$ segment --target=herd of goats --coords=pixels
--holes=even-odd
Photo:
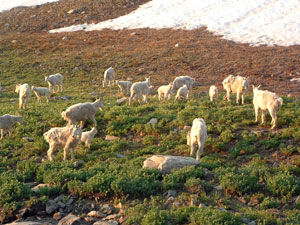
[[[59,147],[64,148],[64,160],[67,160],[67,154],[71,149],[71,157],[74,161],[74,150],[81,141],[89,148],[92,140],[97,133],[95,115],[98,109],[103,110],[104,106],[102,97],[94,102],[79,103],[71,106],[60,114],[69,123],[64,127],[55,127],[51,129],[43,134],[44,138],[49,143],[49,149],[47,152],[48,160],[53,161],[53,152]],[[140,82],[121,81],[115,80],[115,70],[111,67],[104,72],[103,87],[110,86],[116,84],[124,94],[130,93],[129,106],[135,98],[141,104],[146,103],[152,86],[150,86],[150,77],[144,81]],[[23,84],[17,84],[15,92],[19,94],[19,109],[26,109],[32,89],[36,96],[39,103],[42,97],[46,98],[48,104],[51,93],[51,88],[54,94],[57,90],[63,92],[63,76],[57,72],[57,74],[46,76],[45,80],[48,84],[50,88],[40,87],[30,87],[27,83]],[[277,94],[267,91],[259,90],[259,87],[253,87],[253,106],[254,104],[256,123],[258,120],[258,111],[262,110],[262,123],[265,123],[265,113],[268,110],[272,118],[271,124],[273,130],[276,126],[277,120],[277,111],[284,101]],[[175,100],[180,99],[187,99],[194,83],[195,79],[189,76],[179,76],[170,84],[159,87],[157,91],[159,100],[172,98],[174,93],[176,93]],[[194,155],[197,144],[196,160],[200,160],[200,154],[203,150],[207,135],[207,129],[205,121],[201,118],[196,118],[187,134],[187,144],[191,146],[191,150],[190,154]],[[241,95],[243,105],[245,95],[249,88],[248,78],[230,75],[223,81],[223,86],[227,93],[224,97],[230,102],[230,93],[236,93],[236,102],[239,103]],[[1,140],[3,138],[5,130],[11,137],[11,132],[12,126],[16,123],[23,124],[22,116],[16,116],[7,114],[0,117]],[[209,90],[210,101],[217,101],[218,93],[218,88],[213,84]],[[91,120],[95,126],[89,131],[82,132],[83,125],[86,120]],[[75,124],[80,121],[80,125]]]

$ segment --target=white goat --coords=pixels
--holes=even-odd
[[[26,110],[27,106],[30,96],[31,92],[30,91],[30,86],[26,83],[24,84],[17,84],[16,87],[15,92],[19,94],[19,108],[22,109],[22,108]]]
[[[283,104],[283,100],[277,94],[267,91],[257,89],[261,86],[255,87],[253,85],[253,102],[255,113],[255,122],[258,122],[258,111],[261,110],[262,112],[262,125],[265,121],[265,112],[268,110],[272,118],[271,125],[273,130],[276,126],[277,120],[277,110],[278,112],[280,106]]]
[[[81,142],[84,142],[86,147],[90,148],[91,143],[94,137],[97,133],[97,129],[94,127],[89,131],[83,132],[82,131]]]
[[[111,81],[113,86],[114,86],[115,74],[115,70],[111,67],[109,67],[104,73],[103,87],[105,87],[107,85],[107,81],[109,84],[109,88],[111,85]]]
[[[1,135],[1,139],[3,139],[4,133],[4,131],[7,131],[9,134],[10,137],[12,132],[12,130],[11,132],[12,126],[16,123],[23,124],[22,116],[17,116],[6,114],[2,116],[0,116],[0,125]]]
[[[81,129],[83,126],[85,121],[88,119],[92,120],[95,126],[97,126],[97,123],[95,119],[95,115],[98,110],[98,108],[102,111],[104,108],[104,106],[102,98],[101,98],[94,101],[96,102],[79,103],[71,106],[61,113],[61,115],[67,122],[68,120],[69,125],[72,125],[80,121]]]
[[[242,95],[242,104],[244,104],[244,96],[247,92],[249,87],[248,78],[237,76],[229,75],[228,77],[223,80],[223,86],[227,93],[226,95],[227,101],[230,101],[230,93],[236,93],[236,103],[239,104],[240,95]]]
[[[157,91],[158,93],[158,97],[159,101],[161,101],[163,97],[165,99],[168,99],[166,98],[171,99],[173,94],[172,90],[173,88],[173,84],[171,83],[168,85],[164,85],[159,87]]]
[[[186,84],[185,85],[179,88],[177,92],[176,96],[174,100],[175,101],[178,99],[186,99],[186,100],[188,99],[189,91],[189,90]]]
[[[65,127],[56,127],[52,128],[48,131],[43,134],[44,138],[49,144],[49,149],[47,152],[48,158],[51,162],[53,159],[53,152],[59,147],[63,147],[64,149],[64,161],[68,160],[67,159],[67,155],[70,148],[71,150],[71,157],[73,161],[75,159],[74,154],[74,150],[79,143],[80,143],[82,132],[81,128],[78,126],[69,126],[69,125]]]
[[[178,76],[180,77],[176,77],[173,82],[173,86],[172,91],[173,93],[177,92],[177,90],[181,87],[186,84],[187,87],[189,91],[190,92],[192,88],[194,83],[195,83],[195,79],[189,76]]]
[[[211,103],[215,98],[216,103],[217,101],[218,93],[218,89],[215,85],[211,85],[213,86],[210,86],[209,93]]]
[[[132,82],[128,81],[122,81],[116,80],[115,82],[118,87],[119,87],[121,92],[124,94],[130,93],[129,92],[132,85]]]
[[[207,138],[207,129],[205,121],[201,118],[197,118],[193,120],[193,124],[191,129],[187,134],[187,144],[191,146],[191,150],[190,154],[191,156],[194,155],[196,146],[197,143],[198,145],[198,149],[196,153],[196,160],[200,161],[200,153],[204,152],[203,151],[205,142]]]
[[[149,91],[150,93],[150,77],[145,79],[147,80],[142,82],[136,82],[132,84],[131,89],[130,88],[131,94],[129,100],[129,105],[131,105],[131,103],[134,97],[137,97],[140,104],[142,104],[142,99],[145,102],[147,102]]]
[[[49,89],[50,91],[52,87],[54,94],[56,91],[56,86],[58,86],[58,92],[60,88],[61,93],[63,90],[63,76],[59,73],[57,73],[52,75],[46,76],[45,75],[45,80],[48,84],[49,85]]]
[[[51,93],[49,88],[39,87],[32,86],[31,90],[32,88],[32,90],[35,94],[37,98],[37,101],[40,102],[41,102],[42,95],[43,96],[45,96],[47,100],[47,104],[48,102],[49,104],[50,96]]]

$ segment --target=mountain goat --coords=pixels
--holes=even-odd
[[[89,131],[83,132],[82,131],[81,142],[84,142],[86,147],[90,148],[91,143],[94,137],[97,133],[97,129],[94,127]]]
[[[106,83],[109,82],[109,88],[111,85],[111,81],[113,86],[114,86],[115,74],[115,70],[111,67],[109,67],[104,73],[103,87],[104,87],[108,84]]]
[[[61,113],[61,116],[71,125],[75,123],[80,121],[81,129],[83,126],[85,121],[88,119],[92,120],[94,124],[94,126],[97,126],[97,123],[95,119],[95,115],[98,110],[98,108],[102,111],[104,108],[104,106],[102,98],[95,100],[95,102],[79,103],[71,106]]]
[[[53,152],[59,147],[63,147],[64,149],[64,161],[68,160],[67,159],[67,155],[70,148],[71,150],[71,157],[73,161],[75,159],[74,154],[74,150],[79,143],[80,143],[82,132],[81,128],[78,126],[69,126],[69,125],[65,127],[56,127],[52,128],[48,131],[43,134],[44,138],[48,143],[49,145],[49,149],[47,152],[48,159],[53,162]]]
[[[39,87],[32,86],[31,90],[32,88],[32,90],[35,94],[37,98],[38,102],[42,102],[41,101],[42,96],[45,96],[47,100],[47,103],[49,103],[50,96],[51,92],[50,94],[50,90],[49,88]]]
[[[19,94],[19,108],[22,109],[22,107],[25,111],[27,107],[27,106],[30,96],[31,92],[30,91],[30,86],[27,83],[23,84],[17,84],[16,87],[15,92]]]
[[[136,82],[132,84],[131,89],[130,88],[131,94],[129,100],[129,105],[131,105],[131,103],[134,97],[137,97],[140,104],[142,104],[142,99],[145,102],[147,102],[149,91],[150,93],[150,77],[145,79],[147,80],[142,82]]]
[[[22,116],[17,116],[6,114],[2,116],[0,116],[0,125],[1,135],[1,139],[3,139],[4,135],[4,131],[7,131],[9,134],[10,137],[12,132],[11,133],[12,126],[16,123],[23,124]]]
[[[228,77],[223,80],[223,87],[226,91],[227,92],[226,97],[227,101],[230,101],[230,93],[236,93],[236,103],[239,104],[240,94],[242,97],[242,104],[244,104],[244,95],[247,93],[249,86],[248,78],[237,76],[229,75]]]
[[[128,81],[122,81],[116,80],[115,82],[118,87],[119,87],[121,92],[124,94],[130,93],[129,92],[132,85],[132,82]]]
[[[169,98],[167,99],[171,99],[173,94],[172,90],[173,86],[173,84],[171,83],[168,85],[164,85],[159,87],[157,91],[158,93],[158,98],[160,102],[164,96],[164,99]]]
[[[215,85],[213,85],[211,86],[210,87],[209,91],[210,101],[213,102],[214,98],[217,103],[218,92],[218,89]]]
[[[256,87],[252,86],[253,88],[253,102],[255,113],[255,122],[258,122],[258,111],[261,110],[262,112],[262,125],[265,121],[265,112],[268,110],[272,118],[271,125],[272,125],[271,129],[273,129],[276,127],[277,119],[277,110],[278,112],[280,106],[283,104],[283,100],[277,94],[267,91],[257,89],[261,86]]]
[[[193,122],[192,127],[190,131],[188,131],[187,136],[187,144],[191,146],[191,150],[190,154],[191,156],[194,155],[196,146],[197,143],[198,145],[198,149],[196,155],[196,160],[200,161],[200,153],[204,152],[203,151],[205,142],[207,138],[207,129],[205,121],[201,118],[197,118],[193,120]]]
[[[179,88],[178,90],[174,101],[176,101],[178,99],[186,99],[187,101],[189,94],[189,90],[186,84],[185,85]]]
[[[63,76],[59,73],[57,73],[52,75],[46,76],[45,75],[45,80],[48,84],[49,86],[49,90],[51,90],[51,86],[52,87],[54,94],[56,91],[56,86],[58,86],[58,92],[60,88],[61,93],[63,90]]]
[[[173,86],[172,91],[173,93],[177,92],[178,89],[184,85],[186,85],[189,91],[190,92],[192,88],[194,83],[195,83],[195,79],[189,76],[178,76],[180,77],[176,77],[173,82]]]

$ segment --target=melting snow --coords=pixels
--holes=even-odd
[[[208,30],[218,35],[223,35],[223,38],[237,42],[248,43],[252,45],[276,45],[287,46],[300,44],[300,0],[255,0],[251,1],[239,0],[153,0],[141,6],[136,10],[129,14],[115,19],[102,22],[95,24],[83,24],[52,30],[49,33],[62,32],[69,32],[81,30],[89,31],[107,28],[112,29],[125,29],[148,28],[160,29],[161,28],[184,29],[191,30],[206,26]]]

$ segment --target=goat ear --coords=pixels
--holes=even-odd
[[[262,86],[260,85],[256,88],[260,88]]]

